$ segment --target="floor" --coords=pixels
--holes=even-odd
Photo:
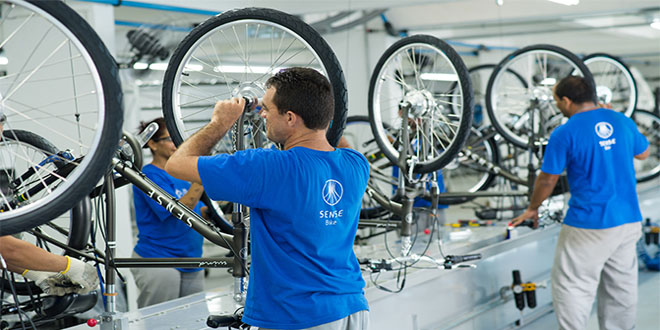
[[[636,330],[660,330],[660,272],[644,270],[640,270],[639,277],[639,294]],[[528,324],[524,329],[537,330],[554,329],[558,328],[557,322],[554,313],[550,313],[534,322]],[[586,330],[599,330],[595,303]]]

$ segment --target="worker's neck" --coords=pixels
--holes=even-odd
[[[575,114],[589,111],[599,109],[600,107],[593,102],[583,102],[585,103],[577,104],[575,106],[575,110],[573,111],[573,115]]]
[[[311,149],[323,151],[333,151],[336,149],[331,146],[327,140],[326,135],[326,130],[316,130],[304,129],[294,132],[284,143],[284,150],[288,150],[294,147],[305,147]]]

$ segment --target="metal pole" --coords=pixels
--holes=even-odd
[[[233,224],[233,242],[234,264],[232,270],[232,274],[234,278],[234,285],[233,296],[235,301],[239,303],[244,303],[246,295],[247,285],[246,287],[248,247],[247,246],[248,241],[247,236],[247,229],[244,222],[244,206],[237,203],[233,203],[232,226]],[[247,107],[243,113],[235,124],[234,129],[234,143],[235,151],[244,150],[245,146],[243,131],[243,124]]]
[[[106,304],[106,312],[112,313],[116,312],[116,302],[115,279],[115,269],[111,262],[112,258],[114,257],[116,245],[115,207],[114,190],[114,180],[112,172],[109,172],[105,177],[104,182],[105,180],[106,216],[106,240],[105,263],[105,277],[106,285],[104,295],[107,299]]]

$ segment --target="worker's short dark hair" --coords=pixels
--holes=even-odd
[[[306,127],[310,129],[323,129],[327,128],[334,115],[334,96],[332,87],[327,78],[317,71],[310,68],[294,67],[282,70],[267,80],[266,87],[274,87],[276,91],[273,98],[273,102],[281,114],[291,111],[295,113],[301,117]]]
[[[575,103],[579,104],[587,102],[596,102],[596,93],[595,88],[590,81],[581,76],[568,76],[559,81],[556,85],[554,91],[555,95],[559,98],[566,97]]]

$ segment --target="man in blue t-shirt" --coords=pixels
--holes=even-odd
[[[255,149],[204,157],[226,133],[243,112],[245,101],[242,97],[217,102],[210,123],[181,145],[166,165],[167,172],[183,180],[202,183],[207,194],[213,199],[236,202],[250,207],[251,262],[249,285],[242,322],[265,329],[365,329],[368,324],[368,306],[363,290],[365,283],[356,257],[352,249],[358,224],[361,202],[369,176],[369,167],[366,159],[357,151],[331,147],[325,136],[334,112],[333,90],[327,79],[315,70],[306,68],[290,68],[279,72],[268,80],[266,93],[261,103],[261,116],[265,118],[268,139],[283,145],[283,150]]]
[[[514,226],[527,219],[538,220],[538,207],[551,193],[561,173],[566,169],[571,195],[569,206],[558,239],[551,276],[553,304],[560,329],[585,329],[594,298],[598,294],[598,318],[601,329],[633,329],[635,325],[637,297],[637,260],[635,245],[641,234],[641,216],[636,191],[636,181],[632,158],[645,159],[649,155],[647,139],[639,132],[634,122],[621,113],[599,107],[594,103],[595,93],[593,86],[581,77],[571,76],[561,80],[554,88],[554,97],[558,107],[569,120],[552,132],[545,153],[540,173],[536,181],[528,209],[513,221]]]

